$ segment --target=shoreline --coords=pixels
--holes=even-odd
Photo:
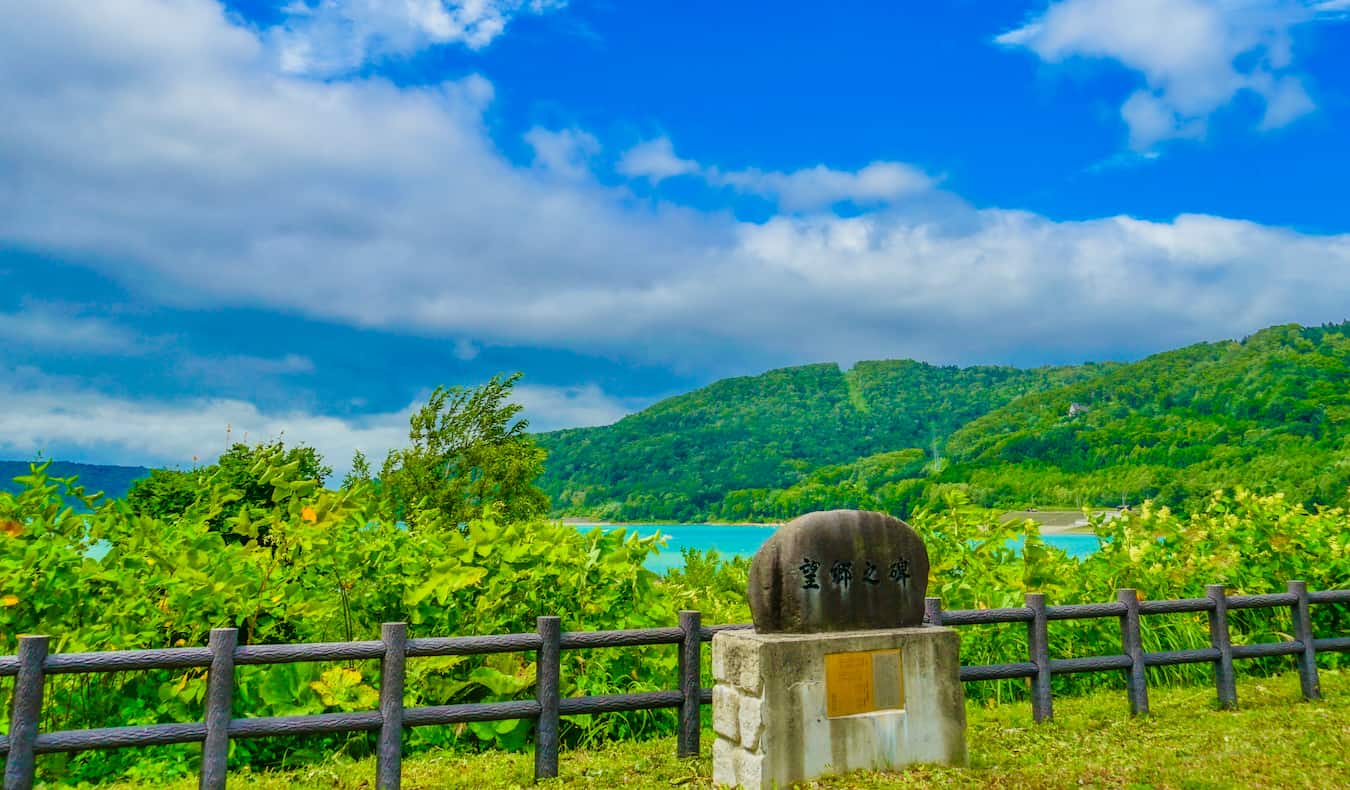
[[[1040,525],[1039,530],[1042,535],[1096,535],[1091,526],[1083,525],[1049,526]]]
[[[644,521],[638,522],[622,522],[600,521],[577,517],[565,517],[557,520],[564,524],[572,526],[590,526],[604,528],[665,527],[705,526],[714,527],[759,527],[776,528],[781,527],[783,523],[741,522],[714,522],[700,523]],[[1044,536],[1059,535],[1094,535],[1092,528],[1087,525],[1039,525],[1040,534]]]
[[[576,526],[589,526],[623,528],[645,526],[663,527],[668,526],[705,526],[748,527],[781,527],[783,523],[741,522],[692,522],[660,521],[618,522],[597,520],[578,517],[565,517],[557,520],[564,524]]]

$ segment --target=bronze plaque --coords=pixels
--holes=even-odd
[[[833,718],[887,710],[903,710],[905,701],[902,663],[900,649],[878,651],[867,651],[827,654],[825,660],[827,716]]]

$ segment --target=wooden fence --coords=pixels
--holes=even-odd
[[[8,736],[0,736],[0,755],[5,755],[4,790],[27,790],[34,784],[35,754],[192,742],[202,742],[200,788],[224,788],[229,739],[291,735],[378,731],[376,785],[383,790],[400,786],[403,730],[410,727],[480,721],[535,719],[535,777],[558,776],[558,719],[566,715],[678,708],[677,754],[691,757],[699,752],[700,707],[711,702],[711,690],[700,685],[701,646],[721,630],[751,628],[749,624],[701,627],[699,612],[682,611],[676,628],[562,633],[559,617],[539,617],[535,633],[461,637],[408,638],[405,623],[385,623],[377,641],[238,646],[236,629],[212,629],[208,647],[48,655],[48,636],[21,636],[17,655],[0,657],[0,677],[16,676]],[[1207,586],[1207,598],[1140,602],[1134,590],[1120,590],[1115,603],[1047,607],[1042,594],[1027,594],[1025,608],[942,611],[939,598],[926,598],[926,621],[947,626],[1027,622],[1030,660],[1020,663],[960,667],[962,682],[1018,678],[1031,679],[1034,718],[1041,722],[1051,717],[1050,680],[1054,673],[1125,671],[1132,714],[1148,712],[1145,667],[1200,662],[1213,662],[1221,706],[1236,705],[1232,660],[1279,655],[1296,655],[1305,698],[1318,698],[1316,652],[1350,651],[1350,637],[1314,639],[1308,609],[1313,604],[1350,603],[1350,589],[1309,593],[1303,582],[1294,581],[1282,595],[1226,596],[1221,585]],[[46,675],[208,667],[204,721],[38,733]],[[233,719],[231,715],[235,666],[374,659],[381,661],[379,710],[299,716]],[[487,654],[536,651],[535,699],[511,701],[403,708],[406,658]],[[641,645],[678,645],[679,689],[642,693],[562,698],[559,692],[561,650],[623,647]],[[1051,660],[1048,654],[1047,621],[1113,617],[1120,619],[1123,655]],[[1208,611],[1212,648],[1145,654],[1140,641],[1140,615]],[[1227,633],[1229,609],[1290,607],[1296,639],[1287,642],[1232,646]]]
[[[1115,603],[1056,606],[1046,606],[1043,593],[1027,593],[1024,607],[996,609],[942,611],[939,598],[926,598],[925,623],[948,626],[1025,622],[1028,629],[1028,662],[960,667],[962,682],[1022,678],[1030,679],[1033,716],[1038,723],[1052,717],[1051,679],[1054,674],[1124,670],[1131,714],[1148,714],[1147,667],[1212,662],[1219,705],[1225,709],[1237,706],[1233,660],[1286,655],[1295,655],[1304,698],[1311,700],[1321,698],[1315,657],[1317,652],[1350,651],[1350,637],[1313,638],[1309,606],[1316,604],[1350,604],[1350,590],[1309,592],[1304,581],[1288,581],[1286,593],[1228,597],[1222,584],[1206,585],[1206,598],[1150,601],[1140,601],[1134,589],[1118,589]],[[1123,651],[1120,655],[1057,659],[1049,658],[1048,621],[1073,620],[1118,617]],[[1154,652],[1143,652],[1140,616],[1159,614],[1208,612],[1211,648]],[[1289,641],[1233,646],[1229,634],[1228,614],[1229,610],[1290,607],[1294,639]]]

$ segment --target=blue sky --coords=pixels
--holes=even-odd
[[[911,357],[942,364],[1042,364],[1132,358],[1192,342],[1240,336],[1272,323],[1343,321],[1350,310],[1350,0],[1097,0],[796,4],[558,0],[105,0],[0,1],[9,21],[0,33],[0,240],[0,457],[52,456],[93,462],[183,465],[218,454],[227,439],[276,437],[317,446],[340,472],[356,447],[377,458],[406,437],[407,412],[437,384],[477,384],[496,372],[525,371],[519,397],[536,429],[598,424],[718,378],[806,362]]]

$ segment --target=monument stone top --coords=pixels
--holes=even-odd
[[[761,548],[751,562],[748,584],[748,598],[755,628],[758,633],[810,633],[911,627],[921,625],[930,562],[923,541],[907,523],[886,514],[868,511],[836,510],[810,513],[784,524]]]

